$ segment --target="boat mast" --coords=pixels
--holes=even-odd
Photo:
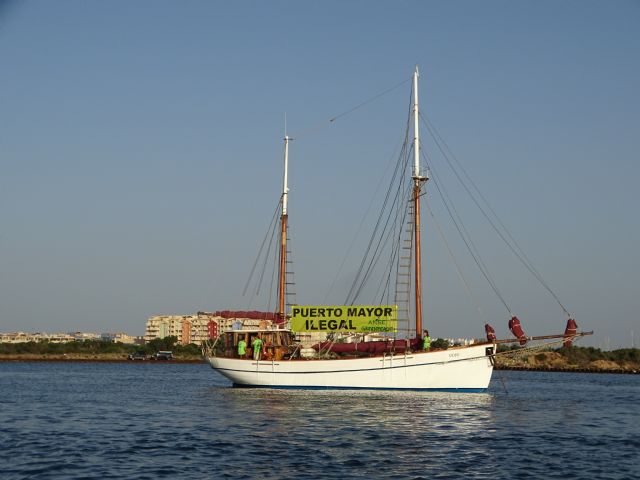
[[[287,222],[288,216],[287,212],[288,190],[288,153],[290,137],[285,134],[284,141],[284,174],[282,200],[281,228],[280,249],[279,282],[279,289],[278,317],[283,323],[285,320],[285,290],[286,278],[287,226]]]
[[[422,282],[421,259],[421,236],[420,213],[420,200],[422,183],[428,180],[428,176],[420,176],[420,150],[419,127],[418,86],[418,80],[419,74],[417,65],[413,75],[413,93],[414,99],[413,106],[414,128],[414,139],[413,143],[414,157],[414,165],[412,178],[414,182],[413,193],[414,221],[415,264],[415,307],[416,329],[416,337],[420,338],[423,330],[422,321]]]

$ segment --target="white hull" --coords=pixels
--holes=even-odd
[[[486,354],[489,348],[491,353],[496,351],[496,345],[485,344],[430,352],[421,352],[351,359],[257,361],[246,359],[206,357],[212,368],[233,382],[234,386],[251,387],[313,389],[396,389],[401,390],[484,391],[488,387],[493,369],[492,358]]]

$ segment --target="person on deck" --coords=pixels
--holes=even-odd
[[[429,351],[430,349],[431,341],[428,330],[424,330],[422,347],[424,351]]]
[[[262,340],[259,335],[253,340],[252,344],[253,352],[253,357],[256,361],[260,359],[260,355],[262,348]]]
[[[243,337],[238,341],[237,347],[237,351],[238,355],[240,358],[244,358],[246,354],[246,342]]]

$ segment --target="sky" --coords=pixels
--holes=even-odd
[[[331,123],[327,121],[409,78],[416,64],[420,67],[420,106],[539,271],[583,329],[596,332],[581,344],[614,349],[640,343],[640,226],[637,195],[640,134],[640,2],[636,1],[252,1],[4,1],[0,1],[0,331],[78,331],[143,333],[146,319],[152,315],[269,307],[264,299],[241,294],[281,192],[284,130],[294,138],[290,151],[290,225],[296,300],[300,304],[341,304],[349,287],[373,220],[367,209],[381,197],[375,191],[398,147],[406,119],[410,87],[408,82]],[[467,294],[440,238],[427,219],[425,227],[425,319],[433,337],[482,337],[486,320],[505,338],[509,313],[483,282],[463,248],[456,256],[471,286],[474,301]],[[492,232],[467,198],[460,203],[475,241],[510,308],[530,335],[562,333],[566,319],[561,309]],[[429,182],[426,197],[440,223],[448,221]],[[436,156],[434,144],[425,138],[423,151]]]

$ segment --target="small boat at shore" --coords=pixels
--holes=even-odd
[[[440,391],[481,392],[488,388],[494,367],[494,359],[500,343],[515,342],[523,345],[532,338],[525,335],[517,317],[512,317],[508,324],[516,338],[498,341],[492,327],[486,324],[487,340],[443,349],[431,348],[430,339],[423,323],[422,288],[421,207],[429,174],[421,168],[420,119],[418,88],[419,73],[417,67],[412,76],[412,99],[403,150],[403,162],[397,170],[394,181],[408,183],[405,197],[396,200],[404,209],[400,215],[403,224],[407,228],[403,244],[399,242],[391,262],[395,262],[396,274],[409,279],[404,295],[395,294],[396,303],[373,305],[304,306],[294,304],[288,312],[285,300],[287,257],[289,136],[284,136],[284,178],[280,206],[278,293],[278,307],[276,312],[264,312],[270,320],[268,326],[253,329],[231,328],[203,348],[203,353],[211,368],[228,379],[237,387],[329,389],[435,390]],[[574,320],[564,334],[546,337],[570,341],[578,335]],[[398,314],[406,316],[409,327],[400,332]],[[325,338],[311,343],[308,338],[321,332]],[[412,319],[409,314],[408,302],[411,301]]]

